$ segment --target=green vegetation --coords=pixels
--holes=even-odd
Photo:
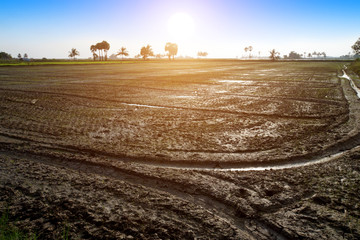
[[[0,219],[0,240],[36,240],[37,238],[36,234],[31,233],[27,234],[21,231],[16,227],[10,225],[9,220],[8,211],[4,211]]]
[[[352,63],[349,67],[349,69],[350,69],[355,72],[359,77],[360,75],[360,59],[358,59]]]
[[[78,61],[63,61],[59,60],[51,61],[36,61],[26,62],[15,60],[11,61],[0,61],[0,66],[25,66],[32,65],[30,66],[47,65],[68,65],[95,64],[108,64],[127,63],[133,63],[137,61],[109,61],[105,62],[95,61],[88,61],[84,60]]]
[[[352,47],[353,50],[355,54],[360,55],[360,37],[354,44]]]

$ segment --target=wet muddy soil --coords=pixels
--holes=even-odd
[[[333,62],[273,63],[240,63],[236,61],[210,61],[172,63],[152,63],[120,65],[84,66],[1,67],[0,75],[0,210],[8,209],[13,224],[27,231],[36,232],[40,239],[60,238],[65,228],[73,239],[356,239],[360,237],[359,218],[360,175],[359,100],[349,81],[341,77],[343,64]],[[296,168],[260,171],[227,171],[226,168],[250,166],[279,165],[324,158],[339,153],[339,157],[316,164]]]

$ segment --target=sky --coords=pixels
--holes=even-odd
[[[150,44],[155,53],[165,54],[164,46],[168,42],[176,42],[179,47],[178,55],[195,57],[198,51],[207,51],[210,58],[239,58],[245,55],[244,47],[253,46],[252,55],[268,56],[270,50],[275,49],[283,56],[293,50],[299,53],[324,52],[329,56],[339,56],[351,53],[351,47],[360,36],[360,0],[327,1],[319,0],[204,0],[56,0],[0,0],[0,50],[9,53],[14,57],[26,53],[32,58],[67,58],[71,48],[76,48],[80,53],[80,58],[91,58],[90,46],[104,40],[110,43],[109,55],[116,53],[123,46],[127,48],[131,57],[139,54],[141,47]],[[191,18],[191,26],[185,24],[181,38],[169,30],[169,19],[180,13]]]

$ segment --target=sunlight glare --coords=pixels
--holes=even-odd
[[[192,17],[189,15],[185,13],[176,13],[169,19],[168,24],[168,31],[170,35],[175,39],[173,40],[185,40],[191,37],[193,34],[195,30],[195,25]]]

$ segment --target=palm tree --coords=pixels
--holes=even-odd
[[[92,51],[93,57],[94,62],[98,56],[96,53],[97,49],[98,50],[95,45],[91,45],[90,48],[91,53]]]
[[[122,59],[123,61],[123,56],[128,56],[129,54],[125,47],[121,47],[121,48],[117,54],[115,55],[122,55]]]
[[[103,51],[104,49],[105,57],[105,61],[107,61],[107,53],[110,48],[110,44],[106,41],[102,41],[101,44]]]
[[[79,56],[80,55],[79,51],[74,48],[72,48],[70,52],[69,50],[69,57],[73,57],[75,61],[76,56]]]
[[[273,61],[278,60],[280,58],[279,55],[281,53],[278,52],[274,49],[270,51],[270,55],[271,53],[270,57],[272,60]]]
[[[245,47],[244,50],[246,54],[249,49],[248,48],[248,47]]]
[[[102,47],[101,43],[96,43],[95,45],[95,49],[99,51],[97,52],[100,54],[98,54],[100,62],[102,59]]]
[[[251,46],[249,46],[248,49],[250,53],[249,54],[249,58],[251,58],[251,52],[253,49],[253,47]]]
[[[17,57],[18,57],[19,61],[22,57],[20,53],[19,53]]]

